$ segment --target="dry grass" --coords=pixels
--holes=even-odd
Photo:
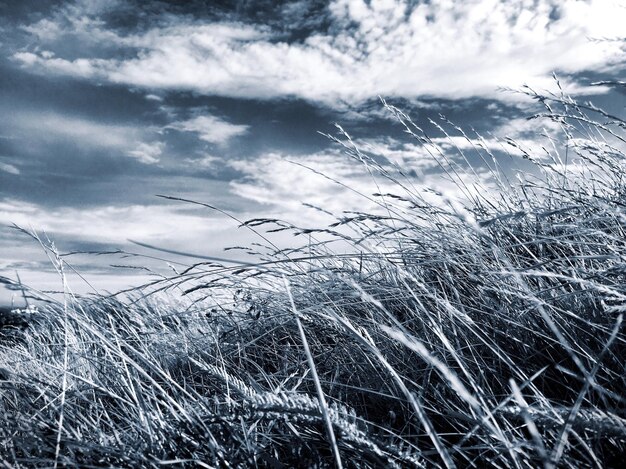
[[[441,467],[617,466],[626,446],[625,367],[626,338],[622,318],[626,305],[626,187],[624,183],[624,120],[561,96],[539,96],[527,91],[547,108],[541,117],[559,123],[569,159],[579,161],[578,174],[567,174],[555,148],[540,155],[521,151],[536,169],[513,185],[494,164],[495,157],[482,147],[475,149],[490,166],[498,189],[472,196],[466,207],[425,201],[396,168],[378,163],[340,138],[350,156],[365,162],[375,176],[395,183],[396,193],[375,197],[383,209],[379,214],[344,214],[333,227],[305,231],[274,220],[252,220],[245,225],[257,231],[279,227],[326,240],[286,251],[267,245],[266,262],[234,268],[202,264],[148,286],[124,300],[102,298],[49,305],[25,333],[1,344],[0,452],[6,466],[227,467]],[[417,140],[431,144],[430,138],[397,109],[386,106]],[[474,194],[455,174],[456,167],[434,154],[463,191]],[[334,254],[327,240],[341,237],[353,249]],[[217,301],[228,291],[234,302]],[[52,261],[62,268],[62,257],[52,256]]]

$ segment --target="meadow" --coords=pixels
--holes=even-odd
[[[466,139],[473,148],[457,148],[454,160],[401,110],[385,105],[410,137],[426,146],[465,198],[463,206],[440,194],[437,201],[415,190],[403,169],[378,160],[354,146],[346,133],[335,140],[372,175],[372,193],[362,195],[381,209],[375,213],[341,213],[332,225],[308,230],[274,219],[248,220],[241,226],[258,234],[261,246],[251,246],[262,260],[234,267],[203,261],[123,295],[76,299],[68,294],[28,315],[28,327],[3,328],[0,351],[0,459],[6,467],[516,467],[619,467],[626,449],[626,332],[622,318],[626,307],[626,120],[563,94],[541,95],[527,88],[524,92],[544,108],[532,120],[540,133],[544,121],[558,125],[560,138],[551,147],[529,150],[512,140],[502,144],[529,169],[513,177],[500,167],[498,157],[476,137]],[[475,190],[459,175],[466,152],[489,170],[493,190]],[[273,245],[273,231],[291,232],[303,240],[299,249]],[[68,265],[52,244],[40,239],[63,281]],[[333,241],[339,239],[350,248],[335,252]],[[375,180],[396,188],[379,193]]]

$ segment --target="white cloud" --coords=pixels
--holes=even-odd
[[[184,204],[109,206],[82,208],[61,207],[56,209],[48,209],[32,203],[11,199],[0,200],[0,223],[7,225],[14,223],[24,228],[33,228],[39,231],[45,231],[53,237],[61,236],[74,241],[86,241],[126,245],[129,238],[150,243],[161,243],[184,242],[200,239],[225,228],[228,224],[223,222],[217,223],[209,216]]]
[[[15,224],[27,230],[34,230],[44,238],[52,239],[60,251],[65,252],[84,245],[101,244],[103,250],[120,247],[126,251],[160,256],[170,260],[192,263],[189,259],[145,249],[129,242],[130,239],[166,249],[200,255],[247,261],[252,259],[239,252],[223,252],[226,247],[250,245],[251,241],[260,241],[248,229],[237,229],[238,223],[222,215],[202,210],[181,202],[170,202],[160,205],[105,206],[82,208],[62,207],[51,209],[34,204],[13,199],[0,199],[0,226]],[[23,281],[37,288],[60,288],[59,279],[48,274],[42,266],[49,266],[48,262],[35,241],[30,240],[25,237],[5,239],[0,235],[0,272],[13,264],[18,268]],[[155,279],[137,277],[146,271],[112,271],[109,264],[120,264],[154,267],[154,271],[163,272],[167,267],[164,262],[157,262],[142,258],[138,259],[102,256],[85,258],[83,266],[77,266],[78,270],[92,281],[96,288],[115,290]],[[80,278],[74,277],[70,284],[74,291],[88,291]],[[41,261],[31,267],[23,263],[24,259]],[[238,214],[241,218],[248,219],[256,214]],[[76,257],[66,259],[73,265],[76,261]]]
[[[36,54],[29,52],[21,52],[13,55],[14,58],[23,64],[31,67],[38,66],[43,66],[43,68],[50,71],[55,74],[73,76],[83,78],[91,78],[99,74],[99,65],[108,65],[107,60],[89,59],[84,58],[73,60],[68,60],[61,58],[49,57],[45,54],[40,53]]]
[[[347,199],[337,195],[345,191],[338,185],[320,175],[295,164],[281,154],[270,153],[254,159],[230,161],[230,165],[244,174],[244,179],[231,182],[231,188],[236,195],[269,206],[279,206],[288,213],[296,212],[302,207],[301,202],[311,202],[333,212],[353,208]],[[362,168],[350,162],[346,156],[329,153],[319,153],[292,159],[315,170],[320,170],[327,176],[352,183],[362,176]]]
[[[246,125],[235,125],[213,116],[207,115],[202,115],[187,120],[170,124],[167,128],[175,129],[180,131],[197,133],[199,138],[204,141],[215,144],[224,145],[231,139],[237,136],[243,135],[247,132],[249,127]]]
[[[7,116],[0,115],[0,123],[5,129],[9,129],[13,136],[19,136],[26,141],[37,141],[41,142],[64,141],[87,148],[104,148],[114,150],[148,164],[156,163],[163,147],[161,142],[151,141],[156,133],[154,129],[104,123],[54,112],[41,112],[19,111]]]
[[[200,158],[187,158],[182,160],[191,167],[198,168],[212,172],[214,172],[219,168],[221,163],[223,162],[223,158],[207,154],[205,154]]]
[[[460,127],[450,122],[435,123],[447,132],[448,136],[438,137],[430,137],[418,143],[413,139],[403,141],[392,138],[361,138],[354,141],[355,145],[362,151],[385,158],[406,174],[421,175],[441,170],[441,165],[446,166],[451,162],[466,167],[467,163],[464,159],[463,154],[475,160],[478,153],[493,167],[491,153],[499,160],[502,153],[518,157],[528,153],[539,160],[552,157],[546,151],[546,147],[555,152],[551,142],[562,142],[565,137],[559,123],[552,120],[542,120],[519,118],[505,118],[484,136],[470,129],[461,133]],[[514,141],[518,146],[509,145],[509,141]],[[480,158],[473,164],[480,164]],[[563,146],[559,143],[555,143],[559,147]]]
[[[435,169],[438,165],[436,159],[438,150],[434,145],[409,142],[402,142],[389,137],[382,139],[356,139],[355,144],[360,150],[376,156],[381,156],[406,173],[411,172],[421,176],[424,171]]]
[[[551,71],[574,73],[587,70],[602,71],[623,65],[626,57],[623,44],[618,41],[593,41],[589,38],[621,37],[626,19],[626,9],[616,0],[535,0],[489,0],[456,2],[436,0],[409,8],[405,0],[334,0],[329,7],[330,33],[316,33],[301,43],[287,44],[260,26],[227,23],[197,24],[184,22],[134,35],[119,36],[93,21],[83,34],[94,37],[107,36],[106,44],[139,51],[133,57],[114,59],[98,57],[96,53],[76,58],[48,57],[30,52],[19,52],[13,56],[26,67],[60,74],[99,79],[149,88],[184,89],[214,95],[254,98],[294,96],[335,105],[342,101],[355,103],[378,95],[412,97],[429,95],[443,97],[492,96],[498,86],[517,87],[524,83],[546,88],[552,86]],[[63,34],[46,25],[47,35],[39,35],[42,45],[50,34]],[[574,92],[581,89],[580,85],[564,83]],[[499,99],[511,99],[511,94],[498,94]]]
[[[136,136],[135,129],[129,127],[106,124],[54,112],[35,112],[23,111],[14,115],[5,124],[17,127],[21,130],[28,132],[37,131],[37,136],[45,140],[61,138],[98,147],[125,147],[130,140]]]
[[[155,142],[151,143],[139,143],[136,148],[127,152],[127,155],[137,159],[141,162],[145,164],[154,164],[159,162],[159,158],[162,153],[164,146],[164,142]]]
[[[18,175],[20,174],[20,170],[15,166],[11,164],[0,162],[0,171],[1,171],[14,175]]]
[[[425,202],[440,206],[449,202],[460,203],[467,200],[467,196],[486,191],[484,187],[493,187],[489,172],[479,170],[472,176],[469,172],[458,174],[458,184],[448,179],[440,173],[420,174],[410,177],[403,176],[392,168],[386,167],[393,179],[399,181],[401,185],[378,174],[376,170],[370,172],[365,165],[339,152],[325,152],[301,156],[286,156],[274,153],[251,160],[231,161],[231,165],[246,176],[242,179],[230,183],[234,195],[265,205],[265,213],[256,216],[273,216],[293,222],[300,226],[323,227],[332,221],[328,216],[313,210],[303,211],[303,203],[311,204],[339,216],[345,211],[388,214],[385,207],[389,203],[402,213],[407,208],[406,204],[387,197],[372,196],[376,193],[384,194],[391,193],[421,203]],[[418,171],[427,166],[423,161],[416,165]],[[406,155],[416,154],[413,147]],[[405,175],[409,168],[401,167]],[[419,157],[427,157],[423,152]]]

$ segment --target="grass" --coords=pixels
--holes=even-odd
[[[486,146],[471,149],[490,170],[492,191],[476,191],[458,174],[459,166],[399,109],[385,105],[410,135],[430,148],[445,173],[467,197],[465,207],[441,197],[436,203],[415,188],[399,167],[383,164],[354,147],[347,133],[337,140],[351,157],[365,164],[372,177],[396,188],[393,192],[366,196],[382,209],[377,213],[343,213],[330,228],[302,229],[277,220],[257,219],[243,224],[264,239],[263,261],[231,268],[204,261],[125,296],[77,299],[66,293],[64,303],[52,302],[30,317],[28,330],[4,335],[0,351],[0,459],[6,467],[250,467],[571,467],[619,467],[626,446],[626,337],[622,320],[626,305],[626,187],[624,179],[625,120],[562,95],[540,96],[529,89],[524,91],[546,108],[535,120],[547,119],[561,127],[561,137],[550,150],[530,151],[510,140],[512,152],[532,166],[523,177],[513,180]],[[311,239],[298,249],[275,247],[266,231],[287,230]],[[66,262],[47,241],[42,241],[62,277]],[[351,246],[339,253],[331,249],[336,238]],[[455,162],[468,152],[458,148]]]

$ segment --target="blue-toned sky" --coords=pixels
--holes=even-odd
[[[623,79],[626,68],[626,4],[620,0],[397,0],[225,1],[0,0],[0,275],[14,277],[17,270],[25,281],[41,288],[56,288],[60,285],[37,245],[8,226],[12,223],[46,232],[61,251],[124,249],[147,253],[128,239],[201,254],[224,256],[223,247],[250,242],[250,236],[221,214],[154,197],[162,194],[207,202],[243,219],[260,215],[277,216],[312,225],[328,222],[320,213],[303,208],[303,201],[334,211],[363,207],[363,200],[294,163],[302,163],[367,191],[367,178],[321,132],[335,133],[335,121],[351,133],[357,144],[399,165],[415,177],[416,186],[448,188],[420,143],[407,137],[380,104],[379,96],[400,107],[426,128],[442,113],[461,127],[476,129],[495,150],[506,136],[534,145],[526,118],[534,108],[518,94],[501,91],[527,84],[538,89],[555,90],[554,71],[568,93],[624,113],[625,95],[614,89],[589,84],[600,79]],[[76,257],[76,267],[99,289],[114,289],[141,281],[135,270],[108,267],[129,260]]]

